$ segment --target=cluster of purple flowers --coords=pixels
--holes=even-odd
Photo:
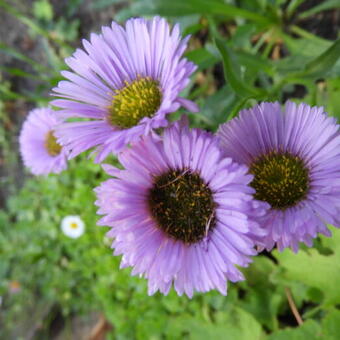
[[[179,295],[185,294],[191,297],[195,291],[205,292],[215,288],[226,295],[227,281],[240,281],[244,277],[237,267],[246,267],[261,248],[271,250],[275,245],[280,250],[289,247],[296,252],[301,241],[311,247],[313,239],[320,233],[330,236],[327,223],[340,227],[340,137],[338,124],[320,108],[288,102],[283,109],[278,103],[264,103],[240,112],[238,117],[222,125],[215,135],[200,129],[189,129],[186,118],[171,124],[166,116],[182,107],[193,112],[197,111],[196,104],[178,95],[188,84],[196,66],[183,57],[189,38],[181,39],[178,24],[171,29],[164,19],[157,17],[151,20],[129,19],[124,28],[113,22],[111,27],[103,27],[101,34],[93,34],[66,62],[72,71],[61,72],[67,80],[60,82],[53,92],[57,98],[51,103],[60,109],[55,112],[48,108],[33,110],[24,125],[20,137],[21,152],[25,164],[35,174],[57,173],[66,168],[66,160],[94,147],[97,162],[101,162],[111,153],[116,154],[124,170],[103,163],[103,169],[112,177],[96,188],[98,213],[103,216],[97,224],[111,227],[107,235],[113,239],[114,255],[122,255],[121,267],[133,267],[132,274],[148,278],[149,295],[159,291],[167,295],[172,285]]]

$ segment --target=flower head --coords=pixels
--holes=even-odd
[[[256,190],[254,197],[259,200],[266,202],[270,208],[262,221],[263,226],[269,231],[264,243],[269,251],[276,243],[279,250],[290,247],[297,252],[299,241],[311,246],[312,240],[319,233],[330,236],[330,232],[327,228],[326,222],[340,227],[340,142],[339,127],[334,118],[328,117],[321,108],[313,107],[303,104],[297,105],[289,101],[283,111],[278,103],[263,103],[248,110],[241,111],[239,117],[221,126],[218,134],[224,154],[239,162],[249,166],[249,172],[255,176],[250,185]]]
[[[20,292],[22,288],[21,287],[21,283],[19,281],[15,280],[9,282],[9,292],[12,294],[16,294]]]
[[[68,81],[61,81],[54,90],[54,95],[62,99],[53,100],[52,104],[62,109],[57,113],[66,118],[83,117],[87,121],[67,122],[60,126],[57,133],[60,141],[71,152],[69,156],[73,157],[95,146],[98,153],[96,160],[100,162],[111,152],[117,152],[123,149],[126,145],[147,134],[151,129],[168,126],[166,115],[177,110],[181,105],[195,112],[196,107],[193,103],[179,96],[180,92],[189,84],[189,77],[195,70],[195,65],[182,57],[187,44],[188,38],[181,40],[179,28],[176,24],[171,31],[168,24],[163,18],[156,17],[151,20],[136,18],[128,20],[124,28],[113,21],[111,27],[103,27],[100,35],[92,34],[90,41],[83,40],[84,50],[78,49],[66,62],[74,72],[65,71],[61,73]]]
[[[57,141],[55,135],[55,129],[57,125],[61,123],[60,119],[56,117],[55,112],[49,108],[39,108],[31,111],[23,125],[19,138],[21,155],[24,163],[34,175],[43,175],[51,173],[59,173],[67,167],[67,155],[66,151]]]
[[[61,228],[64,234],[69,237],[72,238],[78,238],[83,235],[84,231],[85,231],[85,227],[84,223],[79,216],[68,216],[64,217],[61,223]]]
[[[152,135],[146,136],[119,155],[119,160],[126,170],[120,170],[104,164],[104,169],[115,178],[109,179],[96,189],[98,199],[96,203],[99,207],[98,213],[104,215],[98,224],[112,227],[107,236],[114,238],[113,245],[115,255],[123,255],[121,267],[131,266],[133,275],[138,274],[148,279],[149,295],[158,290],[167,295],[172,285],[179,295],[186,294],[191,297],[194,291],[205,292],[215,288],[225,295],[227,279],[234,282],[243,279],[243,275],[234,265],[247,266],[250,261],[250,256],[256,254],[254,247],[255,239],[263,236],[263,230],[249,217],[264,212],[259,203],[252,200],[253,189],[247,185],[252,179],[252,175],[247,174],[247,167],[233,163],[231,159],[222,157],[216,137],[199,129],[190,130],[184,122],[174,124],[165,130],[161,138]]]

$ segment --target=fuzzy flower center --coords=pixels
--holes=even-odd
[[[58,144],[55,135],[54,137],[53,131],[49,131],[46,135],[45,140],[45,146],[47,151],[50,156],[56,156],[60,154],[62,147],[59,143]]]
[[[71,226],[72,229],[77,229],[78,228],[78,224],[74,222],[72,222],[70,226]]]
[[[189,244],[195,243],[203,239],[215,225],[215,205],[210,188],[204,182],[197,173],[192,173],[187,169],[182,170],[172,170],[155,178],[153,187],[149,190],[148,201],[150,210],[152,215],[156,221],[159,228],[164,231],[167,235],[176,240]]]
[[[259,157],[250,165],[250,171],[254,176],[254,178],[250,185],[256,190],[254,197],[259,200],[265,201],[271,205],[271,207],[284,210],[295,205],[306,197],[309,189],[309,175],[308,170],[301,159],[288,153],[271,152],[271,153]]]
[[[154,115],[160,107],[162,95],[158,81],[154,80],[149,77],[145,77],[143,78],[139,77],[131,83],[125,81],[125,87],[115,91],[110,109],[109,122],[113,125],[123,129],[132,127],[138,124],[141,119],[145,117],[150,117]]]

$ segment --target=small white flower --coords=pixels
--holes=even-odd
[[[69,237],[72,238],[77,238],[79,237],[84,233],[85,227],[84,223],[79,216],[67,216],[65,217],[64,217],[61,223],[61,228],[64,234]]]

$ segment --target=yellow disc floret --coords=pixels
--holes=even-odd
[[[113,125],[123,129],[132,127],[138,124],[141,119],[145,117],[151,117],[156,113],[160,106],[162,98],[161,88],[160,90],[159,82],[148,77],[139,77],[132,82],[125,81],[125,87],[115,91],[110,109],[109,122]]]
[[[45,140],[45,146],[47,151],[50,156],[56,156],[60,154],[62,147],[59,143],[58,144],[55,135],[54,137],[53,131],[49,131],[46,135]]]
[[[289,153],[272,152],[261,156],[254,160],[250,167],[250,171],[254,176],[254,178],[250,185],[257,191],[254,195],[256,199],[268,202],[271,206],[273,208],[284,210],[295,205],[306,197],[310,186],[309,179],[309,172],[302,159]]]

